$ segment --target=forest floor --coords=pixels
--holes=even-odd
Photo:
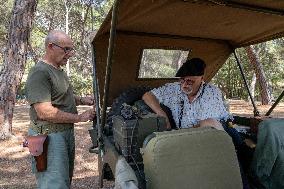
[[[25,135],[26,136],[29,123],[28,106],[26,105],[16,105],[13,122],[13,136],[11,139],[4,141],[0,141],[0,189],[31,189],[36,187],[34,175],[31,173],[30,160],[28,149],[21,146]],[[98,188],[98,178],[97,155],[88,153],[88,150],[91,145],[91,141],[87,130],[91,127],[91,123],[85,123],[83,124],[76,124],[75,128],[76,142],[76,147],[75,170],[72,185],[72,189],[91,189]],[[252,115],[252,106],[247,102],[240,100],[228,100],[231,113],[239,115]],[[272,115],[275,117],[284,117],[284,103],[280,103],[277,107]],[[257,105],[262,116],[267,111],[271,106],[265,106]],[[112,182],[105,182],[105,188],[112,188]],[[79,106],[77,110],[82,111],[87,109],[90,107],[84,106]]]

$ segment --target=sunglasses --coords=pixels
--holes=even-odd
[[[65,53],[66,54],[71,53],[69,52],[73,52],[76,50],[74,48],[70,47],[62,47],[54,43],[51,44],[55,46],[56,46],[62,49]]]

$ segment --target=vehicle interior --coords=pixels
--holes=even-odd
[[[250,117],[235,116],[233,124],[246,130],[238,130],[243,138],[252,140],[256,145],[248,146],[247,150],[242,152],[242,157],[237,157],[231,139],[222,132],[212,129],[192,129],[165,131],[165,120],[152,112],[141,101],[142,94],[151,89],[176,80],[175,76],[162,78],[144,77],[141,68],[144,55],[152,50],[179,50],[187,52],[185,58],[200,57],[206,62],[205,81],[209,83],[231,54],[235,54],[236,64],[239,68],[245,82],[246,78],[241,72],[241,63],[236,54],[236,49],[247,46],[279,38],[284,37],[284,1],[272,0],[266,1],[232,0],[142,0],[135,1],[126,0],[117,0],[94,37],[92,41],[93,48],[94,84],[98,115],[93,129],[90,133],[94,146],[98,146],[100,181],[100,187],[103,187],[103,179],[115,179],[115,185],[123,188],[159,188],[218,188],[244,188],[242,174],[248,176],[247,181],[250,188],[284,188],[284,176],[283,171],[284,159],[282,146],[284,142],[284,120],[273,118],[268,115],[260,115],[252,100],[254,111]],[[126,160],[128,167],[127,171],[118,168],[118,162],[122,159]],[[274,108],[284,95],[280,95],[273,106]],[[242,162],[242,172],[238,165]],[[128,173],[122,178],[119,174]]]

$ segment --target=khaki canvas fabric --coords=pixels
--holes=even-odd
[[[111,105],[113,98],[117,97],[121,92],[130,87],[141,85],[156,87],[168,82],[174,81],[174,79],[158,79],[152,80],[142,79],[138,79],[139,67],[140,66],[143,49],[149,48],[160,49],[191,49],[190,57],[198,57],[204,59],[207,65],[205,73],[205,80],[210,81],[228,58],[235,48],[257,43],[284,36],[284,1],[275,0],[263,1],[237,0],[216,0],[212,1],[200,0],[140,0],[136,1],[130,0],[119,0],[119,7],[113,61],[109,91],[108,105]],[[93,39],[93,43],[95,51],[99,85],[102,97],[105,79],[109,38],[109,33],[111,22],[111,11],[108,15]]]
[[[147,188],[152,189],[170,189],[175,188],[186,189],[190,188],[199,189],[217,189],[242,189],[242,183],[237,158],[231,138],[223,131],[219,131],[212,128],[197,128],[195,129],[184,129],[170,132],[156,133],[156,137],[151,139],[143,150],[143,159],[145,175],[147,183]]]
[[[217,39],[229,41],[234,46],[238,47],[262,41],[277,36],[284,35],[283,31],[284,25],[283,13],[284,7],[284,1],[275,0],[265,1],[251,1],[247,0],[223,1],[217,0],[213,1],[189,0],[185,1],[181,0],[142,0],[137,1],[127,0],[120,1],[117,29],[120,31],[126,31],[147,33],[197,37],[207,39]],[[96,37],[109,32],[111,15],[110,13],[99,31]],[[269,10],[264,11],[265,8]]]
[[[66,73],[61,69],[57,69],[50,65],[43,62],[39,62],[34,66],[29,74],[26,84],[26,88],[27,98],[28,101],[31,106],[30,111],[30,117],[32,124],[43,125],[48,125],[53,124],[46,121],[40,121],[37,116],[35,109],[32,105],[39,102],[51,102],[53,106],[64,112],[77,113],[77,110],[73,93],[72,87],[69,82]],[[62,125],[69,126],[73,126],[73,124],[65,124],[61,124]]]
[[[143,49],[159,48],[168,49],[186,49],[190,50],[190,57],[199,57],[205,60],[207,67],[205,71],[205,80],[207,81],[211,79],[229,56],[231,52],[231,49],[226,42],[215,40],[209,40],[189,38],[185,39],[181,38],[166,38],[155,36],[128,34],[118,32],[116,42],[113,60],[109,92],[108,105],[111,105],[114,98],[118,96],[121,92],[130,87],[140,86],[142,85],[150,87],[157,87],[163,84],[174,81],[172,78],[166,79],[157,79],[153,80],[149,79],[137,79],[142,55]],[[105,36],[96,42],[95,45],[97,60],[97,76],[100,83],[100,88],[101,96],[103,96],[103,91],[105,76],[105,69],[107,58],[108,43],[106,43],[108,36]]]

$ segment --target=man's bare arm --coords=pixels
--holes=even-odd
[[[142,98],[147,105],[157,114],[161,116],[166,118],[166,125],[167,123],[166,127],[169,129],[171,128],[170,121],[169,123],[169,118],[168,118],[166,113],[165,113],[161,107],[159,102],[157,98],[150,92],[146,92],[142,97]]]
[[[76,104],[77,105],[87,105],[92,106],[90,105],[95,105],[94,100],[94,98],[92,97],[84,97],[74,96]]]
[[[37,103],[33,105],[37,113],[37,116],[42,120],[49,121],[55,123],[71,123],[84,122],[92,119],[93,118],[95,113],[94,110],[88,110],[79,115],[77,114],[70,113],[64,112],[53,106],[52,105],[50,102],[44,102],[40,103]]]

